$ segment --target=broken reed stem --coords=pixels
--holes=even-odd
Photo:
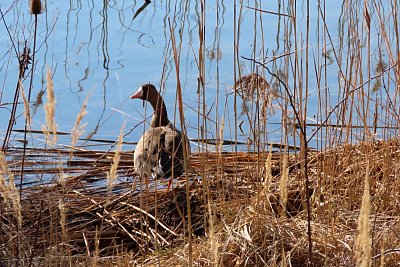
[[[87,103],[89,98],[89,94],[85,99],[79,112],[75,121],[74,127],[73,128],[71,132],[71,137],[72,135],[71,142],[71,148],[69,156],[69,161],[72,157],[73,151],[75,150],[76,144],[80,136],[84,133],[84,129],[86,125],[86,123],[81,125],[81,122],[87,113],[86,106],[87,108]]]
[[[110,192],[114,185],[115,180],[117,177],[117,172],[120,159],[120,153],[123,141],[125,125],[125,122],[121,128],[120,133],[118,137],[117,145],[111,166],[110,170],[111,171],[107,172],[107,182],[108,188]]]
[[[357,226],[358,233],[356,239],[356,244],[355,254],[357,266],[362,267],[367,267],[371,266],[371,260],[372,256],[371,249],[372,241],[370,231],[370,218],[369,220],[370,213],[370,198],[369,177],[370,162],[367,158],[366,175],[365,173],[364,189],[358,222],[358,228]]]
[[[52,79],[51,72],[49,68],[47,68],[46,78],[47,82],[47,102],[44,107],[46,123],[46,126],[43,126],[42,129],[45,135],[46,143],[47,143],[51,146],[55,146],[57,139],[57,125],[55,122],[55,115],[56,103],[54,93],[54,84]],[[52,134],[52,139],[51,136],[51,132]]]

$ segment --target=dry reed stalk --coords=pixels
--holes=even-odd
[[[61,200],[60,198],[58,208],[59,208],[60,216],[60,221],[59,221],[62,231],[62,237],[64,243],[67,239],[67,235],[66,220],[66,213],[62,198]]]
[[[209,229],[210,255],[212,255],[212,265],[217,267],[219,258],[218,255],[218,249],[219,245],[215,235],[216,231],[215,224],[216,220],[215,215],[215,206],[210,196],[209,188],[207,186],[207,202]],[[218,159],[217,172],[217,180],[222,178],[221,168],[222,162],[222,148],[224,137],[224,130],[225,122],[223,116],[220,121],[221,123],[219,130],[219,136],[217,146]]]
[[[185,118],[183,110],[183,106],[182,91],[180,79],[180,50],[182,43],[182,37],[180,40],[179,47],[177,47],[175,37],[175,29],[169,20],[168,20],[170,32],[171,42],[175,67],[177,86],[177,91],[176,93],[178,105],[179,116],[181,124],[183,138],[187,136],[187,134],[185,122]],[[191,210],[190,203],[189,180],[188,172],[190,165],[190,148],[186,142],[183,142],[182,145],[184,157],[184,163],[186,186],[186,196],[187,204],[186,208],[188,216],[187,221],[187,239],[189,252],[188,261],[188,266],[191,267],[193,259],[192,256],[193,251],[192,250],[193,243],[192,236],[193,230],[192,225]]]
[[[221,153],[222,153],[222,149],[224,138],[224,130],[225,122],[224,117],[223,115],[220,121],[219,135],[218,152]]]
[[[283,152],[282,170],[280,179],[279,190],[280,197],[281,211],[281,216],[284,217],[286,213],[286,208],[288,196],[288,183],[289,173],[288,160],[288,156],[286,152],[284,154]]]
[[[85,99],[75,121],[75,123],[71,133],[72,138],[71,143],[71,147],[70,152],[69,159],[71,159],[76,146],[76,144],[80,136],[84,133],[84,129],[86,125],[86,123],[81,125],[81,122],[87,113],[86,106],[87,108],[87,103],[89,98],[89,94]]]
[[[265,158],[264,167],[264,178],[263,176],[261,191],[257,194],[256,195],[253,202],[250,206],[255,210],[257,210],[261,215],[261,213],[265,214],[269,214],[271,203],[269,198],[271,195],[270,189],[272,181],[273,176],[272,175],[272,146],[271,146],[266,159]],[[262,164],[260,161],[260,165]]]
[[[30,111],[29,102],[26,96],[21,82],[19,82],[19,88],[21,96],[23,100],[24,106],[24,115],[26,119],[27,129],[30,129],[31,127],[31,118]]]
[[[370,212],[370,192],[369,181],[370,163],[368,159],[367,161],[366,172],[365,176],[364,187],[364,192],[362,197],[362,201],[358,221],[358,228],[357,226],[358,233],[356,238],[355,247],[355,254],[356,262],[358,267],[366,267],[371,266],[371,261],[372,255],[371,251],[372,241],[370,230],[370,218],[369,220]]]
[[[100,240],[99,235],[100,235],[99,231],[98,226],[96,226],[94,239],[95,245],[95,249],[93,253],[94,255],[92,257],[92,267],[96,267],[98,263],[99,259],[99,250]]]
[[[117,145],[113,159],[113,161],[111,165],[110,170],[111,171],[107,172],[107,184],[109,191],[111,191],[114,185],[115,181],[117,177],[117,173],[118,167],[120,160],[120,154],[123,140],[124,134],[125,124],[123,124],[123,126],[121,128],[120,133],[118,137]]]
[[[262,189],[266,192],[268,192],[270,188],[272,180],[272,172],[271,167],[272,167],[271,163],[272,159],[272,146],[271,144],[270,149],[267,158],[265,161],[265,175],[263,185],[264,188]]]
[[[51,146],[55,145],[57,141],[57,125],[55,122],[55,118],[56,102],[54,94],[54,84],[52,78],[51,72],[49,68],[47,68],[46,78],[47,82],[47,102],[44,107],[46,123],[46,126],[42,126],[42,129],[45,135],[46,139],[46,143],[47,143]]]

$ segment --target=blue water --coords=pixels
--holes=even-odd
[[[46,88],[46,68],[50,69],[53,76],[55,94],[57,99],[56,120],[59,131],[69,133],[72,129],[84,99],[89,96],[87,114],[83,120],[85,132],[82,138],[93,132],[93,139],[116,140],[122,126],[125,125],[125,142],[132,143],[138,141],[144,129],[143,119],[151,115],[151,108],[144,108],[141,101],[128,99],[141,84],[150,82],[159,87],[163,84],[163,94],[166,101],[170,119],[174,120],[177,81],[171,43],[171,34],[169,21],[174,28],[174,34],[178,45],[182,42],[180,54],[180,79],[182,86],[185,117],[188,136],[193,139],[199,138],[199,128],[203,125],[203,92],[206,106],[206,138],[217,138],[224,119],[224,138],[228,140],[236,139],[246,144],[252,137],[249,128],[249,122],[253,124],[257,113],[254,102],[247,103],[251,116],[247,117],[243,109],[243,100],[237,95],[236,102],[237,113],[235,117],[233,86],[236,76],[257,72],[265,76],[270,83],[273,79],[264,69],[243,58],[258,58],[265,54],[269,56],[286,53],[284,45],[284,17],[256,12],[244,6],[254,6],[254,1],[243,2],[242,12],[238,0],[236,7],[236,22],[240,27],[238,56],[239,64],[235,67],[234,31],[234,16],[235,8],[232,1],[207,2],[205,9],[205,88],[199,96],[197,91],[199,74],[198,64],[199,56],[199,22],[201,15],[199,1],[174,1],[153,1],[132,21],[134,15],[145,1],[111,1],[104,7],[104,1],[75,0],[68,2],[48,1],[44,13],[38,16],[38,28],[35,72],[32,91],[32,104],[40,91]],[[12,100],[18,75],[18,63],[11,41],[21,50],[25,39],[32,50],[34,18],[28,11],[27,1],[3,0],[0,5],[11,37],[7,33],[2,19],[0,26],[0,141],[3,140],[9,117]],[[281,125],[282,114],[279,108],[268,109],[265,142],[280,143],[283,132]],[[340,14],[340,3],[328,3],[326,21],[334,42],[337,42],[338,22]],[[316,115],[318,91],[316,80],[310,70],[309,88],[310,94],[308,112],[309,122],[315,122],[312,118]],[[304,49],[306,20],[305,3],[298,2],[298,49]],[[310,39],[310,52],[314,53],[321,44],[316,43],[318,11],[315,3],[311,6]],[[328,66],[328,80],[332,102],[337,98],[337,66]],[[40,130],[45,123],[43,109],[40,105],[32,117],[32,130]],[[42,135],[33,134],[28,136],[31,146],[42,146],[44,139]],[[23,106],[19,105],[15,129],[24,129]],[[276,1],[263,1],[262,9],[277,12],[278,8]],[[60,136],[58,145],[70,144],[68,138]],[[278,106],[284,101],[278,97],[272,101],[271,106]],[[22,82],[26,92],[29,87],[29,77]],[[12,140],[21,139],[21,133],[12,133]],[[283,63],[283,58],[276,61],[278,69]],[[123,149],[133,149],[134,145],[126,144]],[[111,145],[106,143],[98,147],[104,149]],[[288,13],[284,5],[279,12]],[[273,64],[269,62],[268,67],[276,71]],[[176,115],[177,124],[180,129],[179,119]],[[232,150],[232,146],[226,146],[226,150]]]

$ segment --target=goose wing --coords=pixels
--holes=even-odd
[[[170,176],[176,177],[181,175],[184,171],[184,159],[182,143],[183,138],[181,132],[171,127],[157,127],[149,129],[141,138],[136,147],[134,155],[134,161],[135,171],[139,174],[148,177],[152,176],[169,178]]]

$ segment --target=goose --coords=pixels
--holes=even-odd
[[[148,102],[152,105],[154,112],[150,125],[150,129],[143,134],[136,146],[134,153],[134,168],[136,173],[145,178],[147,183],[149,177],[158,178],[170,178],[167,189],[169,191],[173,178],[182,175],[185,170],[184,165],[184,156],[183,144],[185,141],[188,154],[190,156],[190,147],[188,139],[169,121],[165,104],[163,99],[154,85],[150,84],[144,84],[138,88],[136,92],[129,98],[134,99],[140,99]]]

